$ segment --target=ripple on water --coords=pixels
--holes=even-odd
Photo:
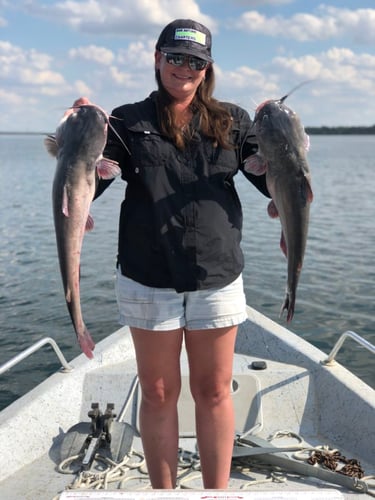
[[[310,162],[313,179],[314,200],[311,206],[311,219],[305,260],[297,292],[295,316],[289,328],[327,353],[343,331],[353,330],[375,344],[375,314],[374,215],[375,183],[365,181],[373,177],[373,137],[315,137],[311,138]],[[58,266],[51,203],[51,188],[55,162],[44,152],[42,137],[0,138],[3,155],[0,165],[0,173],[12,171],[12,191],[0,184],[0,364],[46,335],[57,340],[67,358],[71,359],[80,353],[65,303]],[[105,194],[95,202],[92,211],[95,221],[94,231],[85,237],[82,255],[81,282],[83,317],[97,342],[119,327],[114,288],[114,269],[116,256],[118,215],[125,184],[117,179]],[[236,181],[244,212],[243,248],[246,261],[244,281],[247,300],[250,305],[285,327],[285,319],[279,317],[286,281],[286,260],[279,248],[280,224],[278,220],[271,220],[267,214],[268,201],[239,174]],[[0,409],[60,367],[53,352],[46,346],[40,353],[36,354],[0,379]],[[375,388],[374,356],[348,339],[337,359]]]

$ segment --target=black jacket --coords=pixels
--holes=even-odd
[[[244,261],[240,245],[242,225],[242,209],[234,184],[233,178],[239,169],[264,195],[269,196],[265,182],[265,176],[256,177],[243,171],[242,161],[257,150],[251,142],[251,121],[247,112],[238,106],[227,104],[233,117],[232,139],[236,149],[228,150],[214,146],[213,141],[196,131],[191,142],[184,150],[180,150],[166,137],[162,135],[158,127],[154,93],[144,101],[119,107],[111,115],[120,119],[110,121],[129,149],[130,156],[113,132],[109,131],[108,140],[104,156],[118,161],[122,171],[122,177],[127,183],[125,199],[122,203],[119,227],[118,262],[123,274],[147,286],[162,288],[173,288],[179,292],[221,287],[233,281],[242,272]],[[97,197],[111,183],[103,180],[98,184]]]

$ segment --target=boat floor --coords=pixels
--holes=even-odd
[[[301,498],[305,500],[314,499],[324,500],[325,498],[334,500],[345,499],[364,499],[369,496],[344,489],[339,486],[325,483],[313,478],[309,478],[286,472],[278,472],[269,467],[255,466],[251,465],[240,468],[232,468],[228,489],[225,498],[230,499],[230,490],[248,492],[249,498],[253,495],[265,494],[257,498],[267,499],[266,493],[273,494],[268,498],[295,500]],[[57,447],[34,462],[26,466],[16,475],[9,477],[0,487],[1,498],[5,500],[47,500],[58,499],[60,494],[65,490],[69,491],[76,478],[75,474],[61,474],[56,472],[56,463],[51,457],[60,455]],[[151,489],[147,474],[137,471],[129,473],[127,481],[122,487],[120,482],[113,482],[107,488],[112,491],[120,488],[124,491],[129,491],[133,494],[137,492],[146,491]],[[185,491],[190,488],[196,490],[203,489],[200,473],[191,469],[186,470],[180,469],[178,487]],[[181,445],[187,448],[195,446],[194,440],[189,438],[182,441]],[[76,498],[88,498],[86,490],[80,490],[82,496]],[[168,498],[160,492],[160,497],[156,495],[151,498]],[[144,497],[134,495],[126,498],[140,499]],[[93,498],[108,498],[103,496]],[[173,497],[178,500],[176,493]],[[79,491],[78,487],[73,491]],[[138,448],[137,443],[134,448]]]
[[[267,441],[279,431],[287,431],[271,441],[273,446],[286,447],[296,445],[295,435],[299,435],[308,446],[328,445],[331,449],[338,447],[343,455],[353,458],[351,450],[347,450],[321,432],[321,404],[319,400],[317,382],[312,374],[303,367],[274,361],[266,359],[267,369],[255,371],[253,363],[264,359],[236,353],[233,376],[233,394],[236,416],[236,430],[239,435],[257,436]],[[337,498],[354,499],[365,498],[369,496],[312,478],[300,476],[291,472],[279,472],[273,467],[264,467],[252,463],[232,467],[229,487],[224,498],[231,498],[230,491],[254,492],[254,498],[267,499],[267,491],[275,498],[333,499]],[[98,367],[86,373],[83,382],[78,422],[89,422],[87,415],[92,402],[98,402],[103,409],[107,403],[113,403],[121,416],[121,422],[125,422],[134,430],[133,449],[141,454],[142,448],[138,430],[138,405],[139,396],[136,384],[135,360],[131,356],[127,361],[108,366]],[[8,500],[53,500],[72,484],[76,476],[72,474],[62,474],[56,470],[62,458],[62,448],[73,422],[67,423],[69,418],[45,448],[47,452],[0,483],[0,498]],[[179,479],[179,488],[203,489],[199,471],[195,470],[194,456],[196,449],[193,420],[194,408],[189,398],[187,360],[182,358],[183,386],[179,406],[181,436],[180,446],[188,459],[193,458],[192,467],[184,460]],[[121,485],[123,491],[141,489],[150,490],[148,477],[137,468],[126,473],[136,478]],[[375,465],[366,463],[359,457],[366,476],[375,474]],[[39,425],[37,417],[24,423],[32,430],[33,425]],[[120,481],[109,484],[110,491],[120,486]],[[167,498],[166,494],[159,493],[155,498]],[[39,411],[48,412],[48,406]],[[175,499],[179,498],[175,489]],[[13,446],[10,441],[6,446]],[[292,457],[292,452],[285,454]],[[94,498],[111,498],[102,496]]]

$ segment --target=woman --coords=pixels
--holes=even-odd
[[[121,210],[119,233],[117,293],[121,322],[129,325],[135,347],[142,398],[140,413],[141,434],[149,473],[153,488],[174,488],[176,484],[178,445],[178,427],[177,404],[180,391],[180,352],[184,339],[189,363],[191,392],[196,404],[196,428],[204,488],[226,488],[229,479],[234,432],[234,417],[230,392],[231,388],[232,365],[237,325],[246,319],[245,300],[242,281],[243,257],[240,247],[242,219],[241,207],[234,185],[233,177],[242,167],[243,160],[257,150],[251,142],[251,121],[246,111],[236,106],[219,102],[213,98],[214,76],[211,53],[211,34],[205,26],[194,21],[179,19],[166,26],[157,41],[155,55],[155,71],[158,89],[142,102],[122,106],[112,111],[112,123],[129,150],[110,131],[105,156],[119,162],[123,179],[127,181],[126,195]],[[244,173],[264,194],[268,196],[264,178]],[[100,181],[97,196],[108,186],[109,181]]]

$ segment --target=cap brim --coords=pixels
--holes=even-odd
[[[193,48],[181,47],[161,47],[159,51],[168,53],[177,54],[185,54],[197,57],[206,61],[213,63],[214,61],[211,57],[205,54],[203,54],[198,50],[194,50]]]

